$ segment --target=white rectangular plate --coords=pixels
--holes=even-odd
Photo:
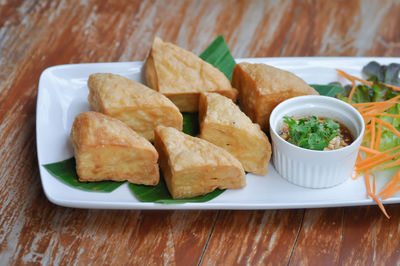
[[[270,209],[326,207],[368,205],[373,204],[372,200],[366,198],[365,186],[362,177],[355,181],[350,179],[341,185],[326,189],[309,189],[297,186],[289,183],[279,175],[271,164],[267,176],[258,176],[247,173],[247,187],[237,190],[228,190],[213,200],[203,203],[190,203],[169,205],[139,202],[125,184],[111,193],[91,192],[76,189],[68,186],[49,174],[42,165],[63,160],[73,156],[73,150],[69,140],[70,130],[75,116],[80,113],[89,110],[87,80],[90,74],[100,72],[119,74],[143,83],[142,70],[143,62],[121,62],[119,63],[100,63],[64,65],[51,67],[45,70],[40,77],[37,104],[37,150],[41,179],[45,194],[50,201],[56,204],[69,207],[86,208],[119,209]],[[386,64],[393,62],[400,63],[400,58],[309,57],[297,58],[263,58],[237,59],[236,62],[266,63],[293,72],[311,84],[327,84],[333,81],[340,81],[334,69],[341,69],[352,75],[361,76],[361,70],[364,65],[373,60]],[[390,177],[389,173],[377,177],[377,188],[382,187]],[[383,201],[387,203],[400,203],[400,195],[396,194],[393,198]]]

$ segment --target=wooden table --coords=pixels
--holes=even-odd
[[[388,205],[387,209],[391,216],[390,220],[386,219],[376,206],[343,208],[252,211],[129,211],[70,209],[51,204],[46,198],[41,187],[36,156],[35,114],[38,79],[42,71],[49,66],[70,63],[144,60],[155,34],[199,54],[219,33],[224,36],[235,57],[314,56],[400,56],[400,1],[389,1],[211,1],[99,1],[2,1],[0,3],[0,230],[0,264],[80,264],[176,264],[181,265],[212,264],[328,265],[333,264],[356,265],[390,265],[400,261],[400,205]]]

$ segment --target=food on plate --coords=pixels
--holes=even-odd
[[[301,79],[292,73],[264,64],[252,64],[243,62],[236,65],[234,69],[232,81],[233,87],[239,90],[239,103],[244,113],[250,117],[252,121],[259,124],[262,130],[268,130],[269,117],[273,109],[281,102],[285,100],[296,96],[317,94],[319,93]]]
[[[160,38],[156,37],[151,48],[150,52],[145,64],[145,74],[148,85],[153,89],[165,95],[183,112],[194,112],[198,110],[198,103],[199,93],[204,91],[211,92],[217,92],[235,101],[237,96],[237,90],[232,88],[231,83],[222,72],[210,64],[204,61],[196,55],[171,43],[163,42]]]
[[[283,117],[284,122],[283,126],[278,133],[280,137],[293,144],[300,147],[313,150],[321,150],[325,151],[334,150],[348,146],[352,143],[354,139],[349,130],[342,124],[331,119],[313,116],[309,116],[304,118],[295,119],[288,116]]]
[[[173,127],[181,130],[183,121],[182,115],[177,108],[167,97],[139,83],[122,76],[116,74],[104,73],[91,74],[88,81],[88,85],[90,92],[88,99],[92,108],[96,111],[100,112],[118,119],[125,123],[140,135],[151,141],[154,139],[154,128],[158,125],[163,125]]]
[[[155,130],[155,139],[154,144],[159,154],[159,163],[170,194],[174,198],[183,198],[192,197],[205,194],[213,191],[217,188],[223,189],[227,188],[231,188],[235,189],[244,187],[246,183],[246,178],[244,170],[241,164],[233,155],[221,148],[205,140],[187,135],[182,132],[170,127],[158,126]]]
[[[139,135],[121,121],[97,112],[90,111],[79,114],[75,119],[71,131],[70,139],[74,149],[77,173],[80,181],[101,181],[105,180],[122,181],[126,180],[132,183],[148,185],[156,185],[159,181],[158,154],[156,150],[149,141]]]
[[[365,134],[355,166],[355,173],[351,178],[356,179],[363,173],[368,196],[372,198],[379,206],[384,214],[389,217],[381,201],[391,197],[400,190],[400,103],[400,87],[396,86],[400,84],[398,75],[400,67],[398,64],[391,64],[387,66],[381,66],[375,62],[371,62],[363,68],[364,74],[372,80],[365,80],[348,74],[338,69],[338,75],[347,79],[352,83],[351,89],[347,93],[345,89],[343,94],[338,95],[338,97],[350,103],[358,110],[365,120]],[[388,169],[394,169],[395,173],[384,186],[380,191],[376,191],[375,176],[375,172]]]
[[[257,174],[266,174],[268,170],[268,165],[271,155],[271,146],[267,137],[258,124],[254,124],[230,99],[221,95],[214,93],[202,93],[200,97],[199,106],[200,138],[204,139],[226,150],[236,157],[242,164],[245,171]]]

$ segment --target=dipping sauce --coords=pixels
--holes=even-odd
[[[302,118],[296,120],[291,117],[285,116],[283,128],[278,133],[280,137],[293,144],[300,147],[313,150],[327,151],[341,148],[350,145],[354,140],[349,130],[345,126],[338,122],[331,119],[313,116]]]

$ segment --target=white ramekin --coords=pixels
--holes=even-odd
[[[273,162],[275,167],[279,174],[290,182],[304,187],[313,188],[323,188],[335,186],[343,182],[349,178],[352,172],[363,136],[364,132],[364,120],[358,111],[350,105],[340,100],[331,97],[311,95],[295,97],[282,102],[272,112],[270,118],[270,131],[272,140],[273,152]],[[301,148],[286,141],[278,135],[278,131],[283,127],[283,116],[290,116],[296,119],[306,117],[311,115],[321,117],[334,119],[347,127],[355,139],[351,145],[336,150],[328,151],[318,151]]]

